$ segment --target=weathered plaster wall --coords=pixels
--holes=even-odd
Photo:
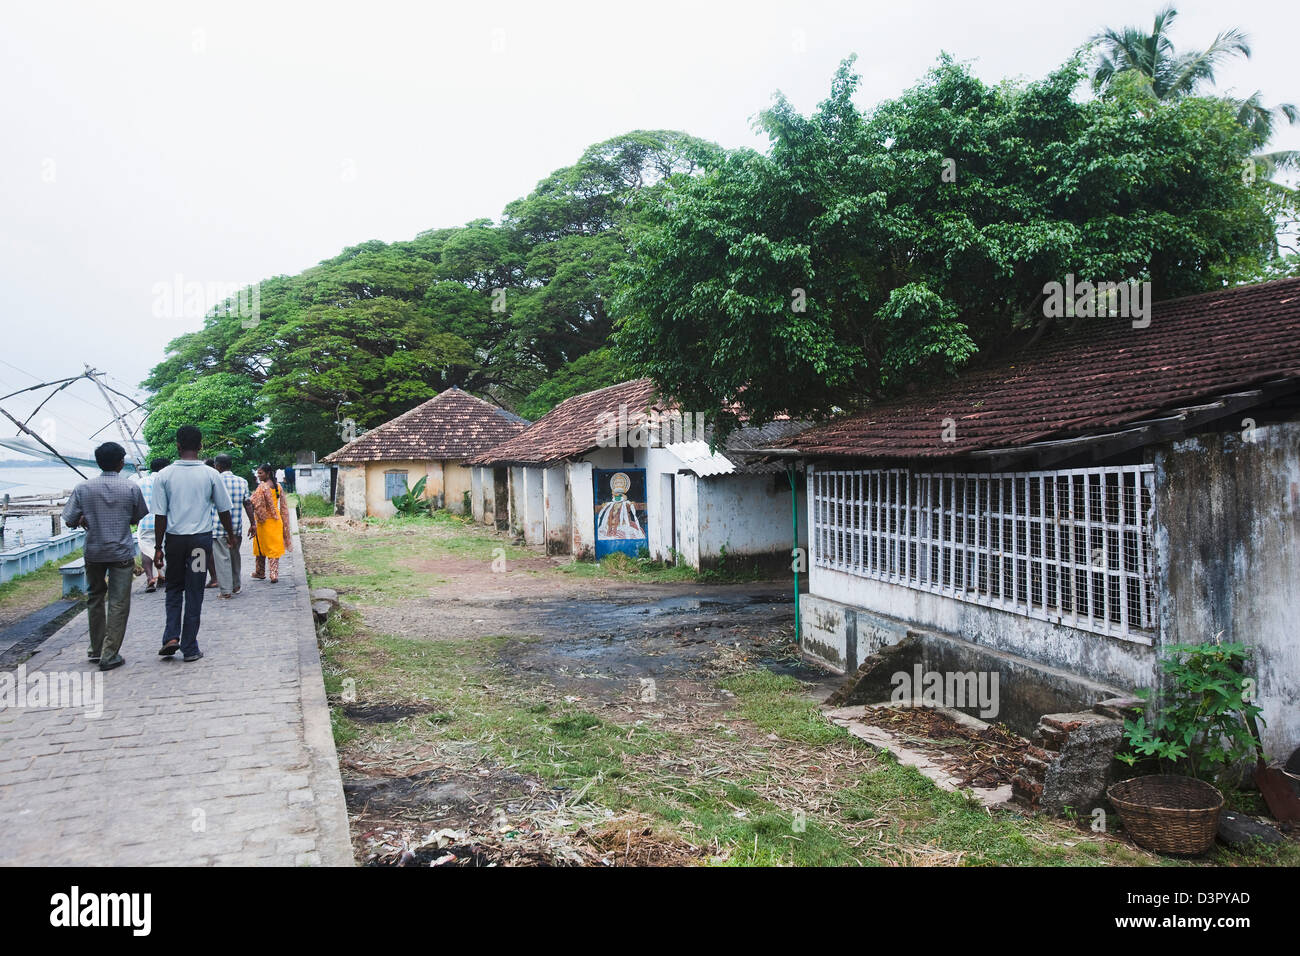
[[[525,501],[524,474],[525,469],[521,467],[509,467],[508,472],[508,492],[507,499],[509,532],[517,536],[522,536],[524,532],[524,517]]]
[[[791,560],[790,552],[794,546],[789,482],[785,475],[730,475],[699,479],[698,492],[699,548],[700,560],[706,564],[716,562],[725,547],[728,557],[747,558],[769,557],[788,566]],[[806,493],[800,481],[797,493],[800,547],[808,547]]]
[[[443,491],[444,501],[443,506],[452,513],[465,514],[465,496],[467,492],[472,492],[472,470],[457,461],[446,460],[441,463],[443,467]]]
[[[1162,447],[1155,452],[1160,591],[1173,597],[1161,606],[1162,643],[1197,643],[1216,639],[1242,642],[1253,648],[1259,702],[1267,723],[1262,735],[1269,755],[1286,759],[1300,744],[1300,421],[1257,426],[1252,433],[1232,431],[1202,435]]]
[[[385,473],[391,471],[406,471],[407,488],[413,488],[422,476],[427,478],[424,494],[425,499],[436,498],[443,494],[443,472],[442,463],[438,461],[395,460],[371,462],[365,464],[365,489],[366,513],[372,517],[390,517],[396,513],[390,500],[385,498]]]
[[[584,461],[574,461],[567,463],[572,541],[569,552],[578,557],[593,557],[595,548],[595,519],[592,465]]]
[[[484,468],[475,465],[471,470],[471,510],[473,519],[479,523],[485,523],[485,507],[483,485],[483,478]]]
[[[347,519],[358,520],[366,518],[366,469],[360,465],[340,465],[336,492],[342,504],[342,513]]]
[[[525,543],[531,546],[543,546],[545,542],[544,507],[545,500],[543,486],[545,469],[534,467],[522,468],[522,518],[521,522]]]
[[[677,542],[676,547],[683,561],[690,566],[699,569],[701,556],[700,550],[698,514],[699,510],[699,487],[700,481],[697,476],[687,473],[677,475],[676,496],[677,522],[676,530]]]
[[[1018,655],[1125,689],[1149,686],[1154,678],[1155,657],[1151,646],[1082,630],[936,594],[814,566],[809,569],[810,593],[920,627],[944,632],[999,651]]]
[[[545,546],[548,554],[557,554],[568,553],[571,547],[571,534],[570,501],[567,483],[567,468],[564,464],[545,469],[543,475],[543,502]]]

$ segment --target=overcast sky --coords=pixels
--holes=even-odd
[[[366,239],[402,240],[426,229],[494,216],[553,169],[570,164],[592,143],[637,128],[677,128],[728,146],[759,145],[749,121],[780,89],[805,113],[825,96],[838,61],[857,52],[863,108],[913,85],[943,50],[969,62],[982,78],[1041,77],[1102,25],[1148,24],[1159,2],[1004,0],[907,2],[666,2],[620,5],[604,2],[248,2],[7,3],[0,29],[0,324],[0,393],[97,365],[120,387],[134,387],[163,356],[166,341],[201,324],[199,315],[158,317],[157,287],[196,282],[212,287],[295,273]],[[1239,0],[1230,4],[1183,0],[1174,36],[1180,48],[1204,47],[1219,30],[1238,25],[1250,33],[1255,56],[1221,71],[1219,87],[1245,95],[1259,88],[1267,102],[1300,101],[1295,68],[1300,4]],[[49,406],[62,445],[81,446],[108,419],[90,382],[82,382]],[[1300,148],[1300,128],[1286,128],[1275,140],[1275,148]]]

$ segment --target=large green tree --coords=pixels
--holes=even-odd
[[[1215,71],[1230,59],[1251,57],[1249,36],[1237,27],[1222,31],[1206,48],[1178,52],[1172,37],[1172,30],[1178,15],[1177,9],[1169,4],[1156,13],[1150,31],[1134,26],[1103,29],[1092,38],[1099,48],[1091,78],[1094,91],[1105,93],[1116,86],[1125,84],[1155,101],[1166,101],[1205,93],[1215,82]],[[1235,109],[1238,121],[1252,133],[1260,150],[1267,144],[1277,123],[1282,120],[1293,124],[1300,120],[1300,113],[1293,104],[1285,103],[1272,107],[1264,105],[1260,91],[1244,98],[1224,97]],[[1300,151],[1275,151],[1256,154],[1255,159],[1261,166],[1263,176],[1273,176],[1279,168],[1300,166]]]
[[[1157,298],[1199,292],[1254,274],[1273,253],[1273,224],[1260,189],[1243,181],[1241,164],[1254,143],[1226,103],[1197,96],[1139,106],[1130,90],[1080,103],[1072,94],[1086,77],[1080,57],[1039,82],[988,86],[947,57],[917,87],[863,115],[852,102],[858,79],[847,61],[836,74],[830,96],[811,117],[802,116],[783,99],[759,118],[772,143],[766,154],[741,150],[703,178],[677,182],[658,202],[622,273],[617,350],[622,359],[694,410],[714,414],[725,427],[736,409],[761,421],[778,415],[819,416],[893,394],[910,382],[951,372],[981,350],[997,352],[1034,325],[1047,332],[1042,306],[1044,284],[1071,274],[1090,281],[1150,281]]]
[[[261,463],[260,422],[255,400],[257,390],[246,378],[226,372],[196,378],[185,387],[172,389],[166,396],[153,400],[143,431],[150,458],[161,456],[175,459],[178,454],[174,439],[177,429],[184,425],[196,425],[203,434],[203,457],[213,457],[224,452],[232,456],[234,472],[246,477],[250,469]]]
[[[221,307],[208,316],[202,330],[176,338],[145,384],[162,401],[201,378],[230,374],[252,385],[267,452],[283,458],[302,448],[325,452],[340,446],[349,427],[370,428],[453,385],[513,407],[559,374],[557,386],[531,400],[533,410],[566,397],[565,390],[613,373],[609,357],[582,363],[583,358],[606,347],[611,327],[612,267],[623,260],[637,225],[636,195],[661,192],[675,179],[698,173],[718,160],[722,151],[713,144],[671,131],[636,131],[593,146],[574,165],[552,173],[527,196],[509,205],[500,223],[481,218],[458,228],[429,230],[404,243],[364,242],[295,276],[277,276],[259,284],[260,311],[254,320]]]

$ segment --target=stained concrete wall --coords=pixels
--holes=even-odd
[[[810,562],[809,583],[810,593],[853,607],[863,608],[911,625],[939,631],[1004,652],[1020,655],[1109,684],[1124,688],[1149,687],[1155,676],[1155,656],[1151,645],[1082,630],[925,591],[819,567]]]
[[[976,707],[948,700],[944,703],[983,719],[1001,721],[1028,738],[1043,714],[1086,710],[1099,701],[1124,694],[1124,688],[1095,681],[1072,672],[935,631],[916,627],[899,620],[808,594],[800,605],[804,653],[837,673],[851,673],[883,648],[898,645],[910,636],[911,651],[895,655],[890,667],[911,676],[914,665],[919,664],[923,672],[946,674],[998,674],[995,714],[984,711],[987,701]],[[890,700],[892,674],[886,673],[872,680],[882,688],[875,700],[854,701],[868,704]]]
[[[785,474],[733,475],[699,478],[697,511],[700,565],[709,566],[717,563],[725,547],[727,559],[763,560],[776,567],[789,568],[794,539],[789,481]],[[808,543],[806,492],[803,482],[798,482],[796,491],[800,546],[806,548]]]
[[[485,514],[483,488],[483,476],[484,468],[480,466],[474,466],[471,470],[471,513],[474,520],[479,523],[485,523]]]
[[[1285,760],[1300,744],[1300,422],[1295,420],[1255,427],[1251,432],[1214,432],[1161,447],[1154,456],[1159,537],[1158,590],[1172,598],[1160,604],[1160,628],[1162,643],[1198,643],[1216,639],[1247,644],[1254,649],[1254,674],[1265,724],[1262,733],[1268,754]]]
[[[422,497],[457,514],[464,511],[464,494],[471,489],[471,470],[458,461],[448,460],[421,461],[413,460],[394,460],[339,466],[339,483],[343,488],[344,514],[351,518],[374,517],[390,517],[395,514],[395,508],[385,496],[386,484],[385,473],[392,471],[406,471],[407,488],[412,488],[423,476],[427,481]]]
[[[509,531],[516,536],[524,536],[524,515],[525,501],[524,474],[525,469],[521,467],[509,467],[508,472],[508,493],[507,498]]]
[[[677,538],[676,547],[683,561],[690,566],[699,569],[701,558],[699,534],[699,491],[700,479],[692,473],[677,474],[676,497],[677,519],[676,534]]]
[[[567,553],[571,545],[571,528],[570,505],[567,477],[568,469],[566,464],[545,469],[543,473],[543,506],[545,547],[548,554],[556,554]]]
[[[472,492],[472,470],[456,461],[444,460],[442,464],[443,468],[443,507],[454,514],[466,514],[466,494]]]
[[[530,546],[545,546],[545,499],[543,486],[545,469],[536,467],[522,468],[521,525],[525,543]]]
[[[585,461],[575,461],[567,463],[568,479],[569,508],[571,524],[571,539],[570,552],[576,556],[589,558],[594,556],[596,537],[592,464]]]
[[[340,465],[336,494],[342,506],[341,512],[347,519],[358,520],[366,518],[366,469],[360,465]]]

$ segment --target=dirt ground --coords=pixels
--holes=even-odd
[[[817,706],[841,680],[802,663],[797,656],[790,582],[711,584],[565,571],[562,560],[522,549],[490,530],[447,520],[416,526],[307,518],[303,543],[312,580],[339,590],[345,610],[321,632],[357,860],[363,864],[416,866],[782,864],[958,865],[965,863],[1147,864],[1158,860],[1116,838],[1063,823],[990,812],[957,793],[947,793],[826,721]],[[940,741],[933,749],[946,760],[969,755],[972,779],[1000,778],[1016,739],[963,737],[920,713],[892,717],[909,736]],[[356,679],[355,696],[349,698],[345,678]]]

